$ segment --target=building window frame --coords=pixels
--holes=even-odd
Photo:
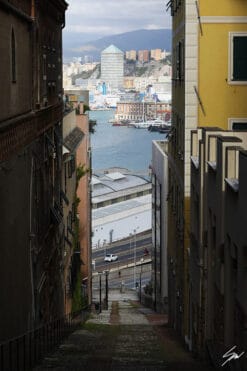
[[[234,77],[234,38],[245,37],[247,41],[247,32],[229,32],[229,36],[228,43],[229,41],[228,52],[228,84],[233,85],[247,85],[247,75],[245,80],[239,80],[235,78]]]
[[[238,129],[234,129],[234,123],[243,123],[247,124],[247,118],[228,118],[228,129],[231,130],[238,131]]]

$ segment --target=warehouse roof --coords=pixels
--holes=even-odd
[[[99,176],[93,175],[92,178],[92,198],[99,196],[116,192],[140,186],[142,186],[145,184],[150,184],[147,180],[139,176],[131,174],[125,174],[118,172],[113,172],[105,174]]]

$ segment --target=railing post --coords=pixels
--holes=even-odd
[[[12,370],[12,339],[9,343],[9,369]]]
[[[65,315],[61,318],[51,321],[42,326],[27,332],[21,336],[11,339],[4,343],[0,344],[0,371],[30,371],[44,355],[52,351],[66,337],[83,321],[85,320],[85,310],[81,310],[77,312]]]
[[[16,341],[16,361],[17,371],[21,370],[20,369],[19,367],[20,365],[19,360],[20,362],[19,357],[19,338],[17,338]]]
[[[5,345],[1,344],[0,349],[0,364],[2,371],[4,368],[4,346]]]
[[[36,355],[37,351],[36,342],[36,330],[34,330],[34,337],[33,341],[34,347],[33,355],[34,355],[33,359],[34,361],[34,365],[36,362],[37,356]]]
[[[23,371],[27,370],[26,369],[26,334],[24,334],[23,339]]]
[[[32,358],[31,343],[32,345],[31,338],[31,332],[29,332],[28,335],[28,352],[29,366],[30,370],[32,367]]]

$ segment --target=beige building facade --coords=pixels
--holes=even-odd
[[[136,50],[129,50],[131,51],[126,51],[126,60],[134,60],[134,62],[137,58],[137,54]]]
[[[148,50],[138,50],[138,61],[142,63],[147,62],[150,60],[150,51]]]
[[[173,19],[172,84],[172,130],[169,139],[169,179],[170,189],[168,205],[168,263],[169,315],[170,323],[181,335],[188,347],[196,353],[200,354],[204,337],[202,319],[204,315],[201,303],[204,288],[200,287],[198,276],[200,270],[203,247],[205,235],[198,230],[191,233],[191,132],[195,129],[201,127],[207,127],[224,129],[245,130],[246,114],[246,83],[245,62],[241,65],[241,61],[246,61],[246,48],[242,47],[246,41],[246,4],[241,1],[217,1],[217,8],[214,1],[209,0],[191,1],[174,1],[169,2]],[[196,252],[198,260],[191,256],[191,248],[193,240],[199,234],[200,246]],[[204,213],[199,209],[197,213],[197,217],[202,220]]]
[[[169,103],[164,102],[160,102],[156,103],[146,101],[148,102],[118,102],[117,105],[116,115],[115,116],[116,120],[144,121],[154,119],[158,117],[166,120],[168,114],[170,113],[171,107]]]
[[[162,59],[162,50],[160,49],[152,49],[150,52],[150,58],[155,60],[158,61]]]
[[[167,228],[168,206],[167,198],[169,193],[168,174],[168,154],[167,156],[168,145],[168,141],[153,141],[152,146],[152,224],[152,266],[153,306],[158,312],[167,313],[168,309],[168,282],[167,259],[167,254],[168,232]]]
[[[246,331],[247,305],[246,296],[242,294],[246,289],[247,279],[245,268],[246,264],[244,222],[247,216],[246,209],[247,200],[243,192],[243,186],[246,180],[246,158],[247,132],[223,131],[218,128],[202,128],[192,132],[191,143],[191,224],[190,269],[192,279],[190,285],[190,309],[193,320],[190,329],[191,349],[205,358],[207,352],[213,360],[220,365],[222,355],[235,344],[239,349],[243,349],[247,346]],[[245,370],[246,360],[242,359],[238,366],[240,370]]]

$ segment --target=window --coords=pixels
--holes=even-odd
[[[73,173],[74,173],[75,169],[75,159],[73,155],[68,163],[68,177],[71,178]]]
[[[246,131],[247,131],[247,122],[243,123],[244,122],[234,122],[232,126],[232,130],[241,131],[239,130]]]
[[[231,84],[247,84],[247,33],[233,33],[229,32],[229,59],[228,82]]]
[[[12,82],[15,83],[16,81],[16,49],[15,34],[13,29],[12,28],[11,39],[11,64]]]
[[[71,229],[72,229],[72,213],[70,210],[67,218],[67,227]]]
[[[247,118],[229,118],[228,121],[228,126],[230,130],[241,131],[247,131]]]

